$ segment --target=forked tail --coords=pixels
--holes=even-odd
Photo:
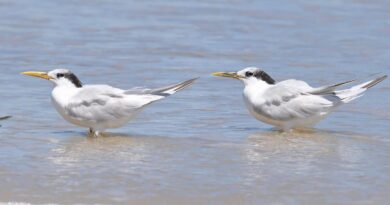
[[[343,103],[347,103],[357,98],[361,97],[366,90],[374,86],[382,81],[387,78],[387,75],[384,75],[382,76],[370,81],[354,86],[348,89],[341,90],[337,91],[334,91],[335,95],[340,98]]]

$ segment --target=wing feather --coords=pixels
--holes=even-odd
[[[142,107],[148,101],[139,96],[135,97],[130,95],[125,95],[123,90],[104,85],[98,86],[87,86],[81,91],[72,98],[71,102],[65,108],[69,115],[73,117],[78,119],[91,121],[98,122],[110,120],[114,120],[119,118],[124,117],[133,111],[137,109]]]
[[[2,116],[4,117],[0,117],[0,120],[5,120],[11,118],[11,116]]]
[[[255,106],[256,111],[266,116],[275,120],[281,120],[285,121],[300,118],[304,118],[320,114],[325,113],[333,106],[333,102],[321,96],[311,94],[310,92],[313,88],[306,83],[302,81],[294,80],[287,80],[279,83],[265,91],[265,93],[261,96],[264,96],[263,102],[266,102],[259,105]]]
[[[322,86],[317,88],[313,88],[312,92],[311,90],[310,92],[311,94],[318,95],[329,94],[333,92],[339,87],[343,85],[351,83],[355,81],[356,80],[350,80],[345,82],[334,84],[335,85]]]
[[[172,85],[154,89],[140,88],[136,88],[130,89],[125,91],[125,94],[147,94],[163,96],[165,97],[173,94],[193,84],[195,80],[199,79],[198,78],[194,78],[183,82]]]
[[[67,114],[77,119],[85,121],[86,120],[95,122],[113,120],[126,117],[136,112],[146,105],[170,95],[191,85],[198,78],[194,78],[177,84],[156,89],[139,88],[135,88],[128,90],[123,90],[106,85],[93,85],[85,86],[76,94],[65,108]]]

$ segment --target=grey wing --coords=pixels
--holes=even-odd
[[[351,80],[346,82],[338,83],[333,85],[323,86],[317,88],[313,88],[309,93],[317,95],[330,94],[335,91],[338,87],[354,82],[356,80]]]
[[[134,101],[130,98],[128,96],[124,95],[122,90],[106,86],[95,86],[93,87],[86,87],[79,93],[73,97],[71,103],[68,104],[65,109],[68,113],[67,114],[77,119],[98,122],[117,119],[123,117],[124,117],[133,111],[143,106],[139,99]]]
[[[316,115],[326,114],[334,106],[333,102],[321,96],[310,94],[309,92],[312,88],[303,81],[290,80],[288,81],[279,83],[272,87],[267,90],[262,96],[264,97],[261,104],[255,106],[256,111],[266,116],[275,120],[290,120],[300,118],[304,118]]]
[[[357,98],[361,97],[366,90],[374,86],[382,81],[387,78],[387,75],[382,75],[380,76],[379,76],[374,79],[364,82],[349,88],[340,90],[335,89],[340,87],[339,86],[355,81],[356,80],[353,80],[331,86],[324,86],[316,89],[310,92],[310,93],[315,95],[319,95],[330,100],[336,104],[347,103]]]

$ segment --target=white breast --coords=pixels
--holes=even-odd
[[[57,111],[64,119],[73,124],[84,127],[89,127],[89,124],[84,121],[81,121],[68,115],[67,110],[66,112],[66,107],[69,103],[70,99],[75,95],[77,94],[77,88],[71,88],[62,86],[58,86],[53,89],[51,97],[51,101],[53,105]]]

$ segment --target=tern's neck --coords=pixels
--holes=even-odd
[[[263,81],[251,81],[253,82],[249,82],[245,83],[244,94],[244,96],[248,98],[249,99],[256,99],[257,97],[257,96],[261,95],[268,89],[273,86]]]
[[[248,81],[244,81],[245,88],[256,88],[258,90],[267,89],[272,86],[274,85],[270,84],[269,84],[264,81],[260,80],[246,80]]]
[[[56,85],[52,91],[52,99],[59,104],[66,105],[69,100],[80,91],[80,89],[74,86],[60,85]]]
[[[63,77],[65,78],[58,79],[55,81],[54,82],[55,86],[60,87],[79,88],[83,87],[82,86],[82,84],[77,78],[77,77],[72,78],[68,77]]]

